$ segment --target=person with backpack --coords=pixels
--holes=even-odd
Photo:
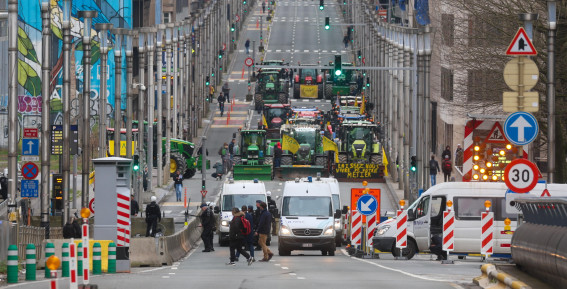
[[[442,160],[445,160],[447,157],[450,161],[451,159],[451,153],[450,146],[446,146],[445,150],[442,152],[441,156]]]
[[[254,238],[254,234],[252,234],[252,229],[254,225],[252,216],[249,212],[249,209],[252,209],[252,206],[248,206],[244,205],[242,207],[242,212],[244,213],[245,219],[249,221],[250,227],[250,232],[249,234],[245,236],[245,244],[244,246],[245,250],[248,250],[252,260],[252,262],[255,262],[254,253],[254,244],[253,246]],[[236,252],[236,261],[237,263],[240,255],[240,252]]]
[[[274,255],[266,245],[267,238],[270,233],[270,229],[272,216],[267,209],[267,204],[262,201],[260,205],[261,212],[258,225],[257,230],[255,234],[259,236],[258,243],[262,249],[264,257],[260,262],[266,262],[270,260]]]
[[[155,196],[151,196],[151,202],[150,204],[146,206],[146,222],[147,226],[146,233],[146,237],[155,237],[156,232],[157,228],[157,222],[162,220],[161,219],[161,212],[159,206],[156,202],[157,198]],[[151,233],[150,235],[150,231],[151,229]]]
[[[212,211],[206,203],[201,203],[200,207],[202,211],[200,217],[201,224],[203,229],[201,235],[205,248],[202,252],[208,252],[215,251],[213,247],[213,243],[214,227],[215,227],[214,222],[214,216]]]
[[[431,159],[429,162],[430,175],[431,181],[431,186],[434,186],[436,183],[436,176],[439,171],[440,173],[439,165],[437,161],[435,160],[435,156],[433,155],[432,154]]]
[[[226,263],[226,265],[235,265],[236,257],[236,252],[238,252],[242,255],[247,258],[248,267],[252,264],[253,260],[250,255],[242,248],[244,244],[245,236],[251,233],[251,225],[245,217],[244,213],[240,211],[236,206],[232,210],[233,219],[231,221],[229,227],[229,234],[230,256],[230,262]]]
[[[444,176],[444,182],[449,182],[450,180],[452,169],[452,164],[450,159],[449,156],[445,156],[445,158],[443,161],[442,165],[442,169]]]

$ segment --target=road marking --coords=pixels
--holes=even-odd
[[[161,277],[165,279],[169,278],[171,277],[167,275]]]
[[[281,267],[281,269],[286,270],[290,269],[287,267]]]
[[[164,210],[163,212],[166,214],[169,214],[173,211],[171,210]]]
[[[175,275],[177,273],[173,272],[171,272],[167,274],[171,275]]]
[[[289,273],[289,275],[294,276],[296,276],[296,273]]]
[[[297,279],[303,280],[307,278],[304,277],[297,277]]]
[[[140,273],[144,273],[151,272],[164,269],[169,268],[167,267],[159,267],[161,268],[156,268],[142,271],[138,272]]]

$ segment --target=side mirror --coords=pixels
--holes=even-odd
[[[415,217],[415,213],[413,209],[409,209],[407,213],[408,217],[408,221],[412,221],[416,219]]]
[[[344,205],[346,206],[343,206],[342,210],[342,214],[347,214],[348,212],[348,206]]]
[[[213,210],[213,211],[215,214],[219,214],[220,213],[220,209],[219,206],[215,206]]]
[[[334,215],[334,218],[337,219],[341,218],[341,210],[337,209]]]

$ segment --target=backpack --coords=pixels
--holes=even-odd
[[[241,216],[242,227],[241,230],[242,235],[246,236],[250,234],[251,232],[251,225],[249,221],[243,216]]]
[[[450,160],[444,160],[442,165],[443,166],[442,169],[444,172],[451,172],[452,170],[452,165]]]

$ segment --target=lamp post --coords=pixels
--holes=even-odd
[[[186,82],[184,82],[186,73],[185,66],[185,49],[186,45],[185,40],[185,21],[181,21],[179,27],[179,46],[178,50],[179,58],[179,65],[178,65],[180,73],[178,83],[179,83],[178,94],[178,101],[179,103],[177,107],[178,114],[180,115],[177,126],[178,128],[177,138],[184,139],[184,135],[185,111],[183,110],[187,103],[187,99],[185,96],[185,87]]]
[[[172,31],[174,27],[174,23],[168,23],[165,31],[166,41],[166,105],[166,122],[165,120],[166,128],[166,141],[165,148],[166,152],[165,157],[165,170],[169,172],[170,168],[170,156],[171,124],[172,117],[171,114],[171,95],[172,97],[171,88],[171,80],[172,76],[171,72],[172,68]]]
[[[138,118],[138,125],[137,154],[140,159],[140,166],[141,170],[136,173],[140,176],[144,177],[144,169],[147,163],[144,159],[143,149],[144,139],[144,110],[143,112],[145,94],[147,87],[144,85],[145,81],[145,32],[144,28],[139,28],[137,32],[138,36],[139,76],[140,87],[138,95],[138,110],[137,114]],[[141,186],[139,181],[136,187],[139,193],[136,195],[138,203],[140,203],[140,196],[143,191],[143,186]],[[148,126],[151,126],[152,122],[148,119]],[[149,142],[147,146],[148,147],[153,146]],[[141,179],[138,177],[137,180]]]
[[[548,120],[548,138],[547,142],[548,156],[548,183],[554,183],[555,163],[555,42],[557,25],[556,0],[547,0],[548,14],[548,37],[547,42],[548,46],[547,65],[547,79],[548,77],[547,90]]]
[[[98,156],[101,158],[106,156],[107,147],[106,136],[107,114],[106,110],[107,106],[107,102],[108,94],[107,96],[108,66],[108,53],[109,49],[108,42],[108,32],[113,28],[113,24],[107,23],[95,23],[95,29],[99,32],[100,48],[101,59],[100,66],[101,74],[100,78],[99,101],[99,151]]]
[[[42,0],[41,4],[42,22],[42,96],[49,96],[50,94],[50,87],[49,82],[51,69],[49,64],[50,46],[50,37],[51,33],[50,28],[50,6],[48,0]],[[50,159],[51,153],[49,144],[50,142],[50,130],[49,115],[50,101],[50,97],[44,97],[42,100],[42,113],[42,119],[41,160],[42,172],[49,172],[50,168]],[[43,173],[41,176],[41,227],[45,227],[45,238],[49,239],[50,235],[49,210],[49,199],[50,195],[49,184],[50,173]]]
[[[186,45],[185,48],[186,53],[185,60],[185,80],[184,80],[186,87],[185,93],[181,95],[185,100],[185,120],[183,124],[187,129],[186,140],[190,140],[192,135],[191,134],[191,109],[192,101],[191,99],[193,86],[192,83],[192,38],[191,34],[192,20],[188,16],[185,20],[185,30],[184,28]]]
[[[177,112],[178,112],[177,108],[178,104],[178,74],[179,70],[178,59],[179,55],[178,38],[179,28],[176,23],[172,30],[172,35],[173,45],[172,43],[173,52],[172,50],[173,56],[173,111],[172,115],[173,123],[172,131],[171,135],[175,138],[177,138],[177,130],[178,116]]]
[[[114,109],[114,156],[119,158],[120,154],[120,134],[122,117],[121,114],[121,89],[122,67],[122,56],[121,54],[123,37],[127,32],[127,30],[123,28],[115,28],[110,31],[115,35],[114,54],[115,66],[115,70]]]
[[[153,132],[154,110],[155,105],[154,101],[155,93],[154,85],[155,81],[153,68],[154,64],[154,43],[156,35],[157,29],[152,27],[147,28],[143,28],[146,34],[148,53],[148,92],[147,96],[148,110],[148,130],[147,141],[146,141],[148,149],[147,150],[147,158],[146,156],[148,171],[148,191],[151,192],[152,190],[153,161],[153,138],[154,130]],[[159,157],[156,159],[160,159]]]
[[[88,207],[89,197],[89,180],[90,148],[90,123],[89,119],[90,113],[91,67],[91,37],[92,19],[97,17],[98,15],[97,11],[79,11],[78,14],[79,18],[83,18],[83,35],[82,39],[83,43],[83,80],[82,115],[83,122],[82,129],[82,139],[81,143],[82,147],[82,186],[81,207],[84,208]]]
[[[432,152],[431,137],[431,119],[430,96],[430,76],[431,50],[430,29],[432,28],[428,25],[424,27],[424,105],[423,109],[424,113],[424,121],[425,127],[423,141],[424,139],[425,151],[425,156],[429,156]],[[424,160],[424,172],[429,172],[429,162]],[[427,183],[429,184],[423,189],[428,189],[431,183]]]
[[[63,142],[62,163],[63,185],[63,211],[62,226],[66,223],[69,218],[69,195],[70,173],[70,121],[70,104],[71,98],[70,87],[71,75],[70,66],[71,34],[70,36],[71,24],[71,0],[63,0],[63,19],[62,23],[63,37],[63,116]]]
[[[132,91],[133,87],[133,39],[136,35],[136,31],[131,30],[127,30],[127,32],[124,36],[124,40],[126,45],[125,50],[126,54],[127,70],[127,86],[126,84],[127,92],[126,117],[125,119],[126,123],[126,157],[132,159],[132,137],[133,103],[133,95]]]
[[[160,187],[162,183],[163,162],[162,153],[162,145],[161,145],[163,133],[162,123],[162,81],[163,83],[162,75],[162,71],[163,63],[162,65],[163,42],[163,37],[166,26],[165,24],[159,24],[157,30],[157,38],[156,42],[157,52],[157,69],[158,67],[157,76],[157,133],[157,158],[157,186]]]

